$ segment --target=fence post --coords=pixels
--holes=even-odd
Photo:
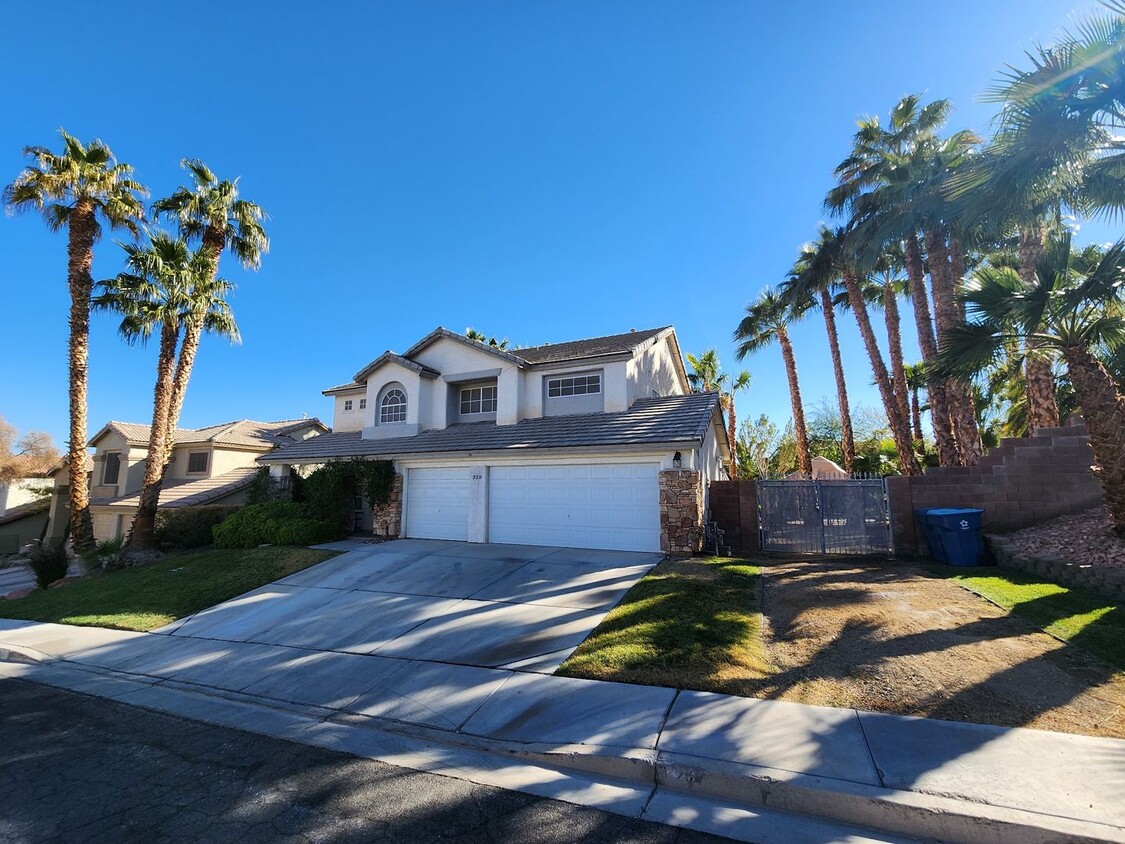
[[[742,553],[755,553],[761,551],[757,496],[757,481],[753,480],[738,481],[739,512],[742,538]]]

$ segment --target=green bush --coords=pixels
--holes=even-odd
[[[118,534],[114,538],[97,543],[92,550],[83,555],[83,559],[89,569],[99,568],[105,571],[116,571],[125,567],[124,552],[125,538]]]
[[[386,504],[389,500],[395,472],[391,461],[355,458],[348,460],[332,461],[321,466],[301,482],[300,489],[294,488],[293,498],[307,503],[314,518],[347,524],[354,509],[354,501],[358,490],[366,499],[369,505],[376,506]]]
[[[66,576],[69,565],[69,560],[65,548],[62,544],[37,548],[30,556],[29,564],[35,574],[37,585],[41,588],[45,588],[52,583]]]
[[[213,539],[216,546],[222,548],[247,548],[265,544],[288,545],[307,545],[330,541],[341,538],[345,532],[342,524],[316,518],[307,505],[290,502],[271,502],[245,506],[213,528]]]
[[[212,529],[242,508],[235,506],[210,505],[158,510],[156,519],[155,536],[158,545],[162,548],[194,549],[212,544],[213,539]]]

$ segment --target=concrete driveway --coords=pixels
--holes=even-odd
[[[658,554],[419,540],[366,544],[355,540],[336,544],[345,554],[170,625],[161,631],[179,637],[244,642],[459,665],[552,673],[635,583],[662,557]]]

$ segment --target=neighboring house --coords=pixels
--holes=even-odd
[[[300,442],[330,430],[316,418],[270,422],[242,420],[196,429],[177,429],[174,450],[161,489],[160,508],[173,508],[205,504],[236,504],[244,502],[246,490],[259,468],[255,460],[277,448]],[[139,502],[149,439],[149,425],[110,421],[88,443],[94,450],[91,468],[91,512],[95,537],[100,541],[126,534]],[[56,486],[67,482],[67,471],[56,472]],[[65,499],[62,495],[63,519],[65,515]]]
[[[391,502],[373,514],[358,504],[357,526],[387,535],[611,549],[692,551],[700,548],[708,482],[725,476],[730,457],[717,394],[691,394],[674,328],[668,327],[584,340],[502,351],[439,327],[401,354],[388,351],[358,371],[351,381],[323,392],[335,401],[334,432],[259,457],[280,477],[291,467],[353,457],[393,460],[396,473]]]
[[[847,480],[850,476],[845,470],[833,461],[822,456],[814,456],[811,461],[811,480]],[[796,471],[784,477],[785,480],[809,480],[800,471]]]
[[[47,524],[52,484],[50,477],[45,474],[38,477],[17,478],[8,484],[0,485],[0,554],[16,553],[29,543],[42,537]]]

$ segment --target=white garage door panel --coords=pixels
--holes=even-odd
[[[416,538],[429,538],[459,540],[468,540],[469,500],[469,469],[409,469],[406,514],[406,536]]]
[[[489,487],[489,540],[493,542],[626,550],[659,551],[659,497],[656,464],[601,464],[581,466],[491,467]]]

